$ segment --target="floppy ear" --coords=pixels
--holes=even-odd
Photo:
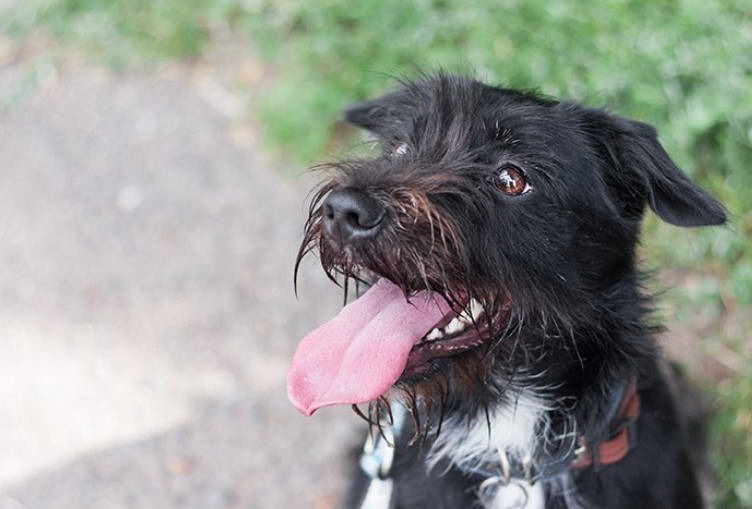
[[[591,110],[590,122],[593,135],[615,165],[609,171],[617,173],[606,176],[607,183],[611,186],[616,186],[615,194],[621,202],[621,210],[626,211],[641,211],[646,202],[661,219],[671,224],[684,227],[718,225],[726,222],[726,212],[722,205],[689,179],[673,162],[658,140],[656,130],[650,125]]]
[[[344,117],[346,121],[356,126],[369,131],[379,136],[385,137],[390,132],[394,131],[395,126],[399,123],[401,118],[404,116],[407,106],[404,92],[398,91],[383,96],[379,98],[354,104],[347,108],[344,113]]]

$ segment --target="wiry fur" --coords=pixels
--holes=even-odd
[[[615,400],[628,379],[637,378],[643,403],[640,446],[618,465],[570,472],[546,486],[547,507],[597,506],[605,496],[610,507],[702,507],[673,404],[659,371],[655,334],[659,329],[649,318],[651,303],[635,264],[640,222],[647,205],[664,220],[680,226],[720,225],[725,219],[723,208],[682,174],[662,148],[652,127],[599,110],[513,90],[488,86],[470,79],[441,73],[403,82],[397,92],[352,107],[345,115],[349,121],[374,133],[380,146],[373,158],[320,165],[327,178],[313,199],[298,260],[316,250],[326,273],[347,288],[350,280],[369,283],[379,276],[401,286],[407,298],[422,290],[437,292],[459,312],[471,298],[480,302],[485,313],[472,318],[484,345],[454,356],[432,359],[418,375],[403,376],[392,391],[405,401],[415,419],[397,471],[397,507],[470,507],[483,477],[472,473],[472,465],[489,462],[495,448],[524,445],[539,463],[568,454],[573,446],[573,432],[591,444],[607,439]],[[365,242],[336,243],[324,233],[322,204],[332,192],[352,188],[376,201],[387,217],[377,235]],[[493,185],[500,168],[511,165],[523,171],[533,191],[519,196],[506,196]],[[388,413],[385,398],[371,404],[366,419],[378,424]],[[516,426],[527,428],[526,439],[508,441],[517,434]],[[513,426],[512,431],[498,428],[500,422]],[[407,447],[410,440],[429,447]],[[425,469],[427,462],[441,468]]]

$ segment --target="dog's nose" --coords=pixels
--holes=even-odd
[[[378,233],[385,215],[385,210],[377,201],[361,191],[349,188],[331,192],[323,204],[323,219],[326,232],[329,237],[340,243],[346,243],[351,241],[372,238]]]

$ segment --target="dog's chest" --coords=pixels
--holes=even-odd
[[[499,464],[501,450],[518,461],[528,460],[534,456],[535,448],[539,441],[538,431],[545,429],[546,404],[542,399],[532,394],[522,393],[509,404],[500,407],[489,413],[488,421],[484,417],[469,423],[456,421],[450,421],[446,430],[435,443],[429,456],[429,466],[435,466],[443,459],[466,472],[474,472],[483,464]],[[541,482],[534,485],[521,480],[513,480],[509,485],[494,484],[484,493],[478,494],[488,509],[545,509],[545,497]]]

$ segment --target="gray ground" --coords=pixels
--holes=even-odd
[[[333,507],[344,482],[343,445],[357,442],[357,422],[348,409],[323,410],[311,419],[300,416],[287,401],[284,379],[295,344],[308,330],[338,310],[339,296],[311,264],[304,274],[300,299],[293,298],[290,272],[302,225],[304,195],[312,182],[287,176],[259,152],[254,130],[238,119],[246,102],[206,73],[180,68],[150,76],[122,75],[74,62],[53,66],[41,59],[9,58],[0,50],[0,328],[3,344],[0,359],[0,509],[263,508]]]

